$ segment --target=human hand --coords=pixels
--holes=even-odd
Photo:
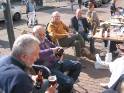
[[[54,55],[59,48],[61,49],[63,47],[57,47],[53,48],[49,48],[52,49],[53,53]]]
[[[68,38],[69,38],[73,35],[75,34],[71,33],[68,33]]]
[[[74,33],[69,33],[70,36],[74,35]]]
[[[56,93],[56,89],[58,85],[59,84],[55,84],[55,85],[50,86],[45,93]]]
[[[31,77],[33,81],[34,85],[36,82],[36,77],[37,79],[38,75],[32,75]]]
[[[55,53],[56,58],[59,60],[60,60],[63,55],[64,51],[64,49],[63,48],[59,48]]]
[[[63,55],[61,56],[59,61],[61,61],[62,63],[64,56]]]
[[[40,72],[39,70],[38,75],[32,75],[31,77],[33,81],[34,85],[36,83],[37,79],[41,79],[42,81],[43,78],[41,70]]]

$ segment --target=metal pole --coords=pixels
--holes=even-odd
[[[4,13],[5,21],[7,29],[8,37],[10,45],[11,50],[13,45],[13,44],[15,40],[15,38],[13,28],[13,22],[11,14],[11,10],[9,9],[11,9],[10,0],[5,0],[7,1],[3,3],[4,9]]]

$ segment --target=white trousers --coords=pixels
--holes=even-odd
[[[34,10],[33,12],[29,12],[28,15],[28,25],[35,25],[35,19],[36,15]]]
[[[121,57],[116,59],[116,60],[112,62],[108,62],[102,61],[98,55],[96,55],[96,61],[100,63],[98,64],[102,64],[100,65],[108,67],[111,73],[110,79],[108,85],[109,88],[113,86],[120,77],[123,73],[124,75],[124,56]]]

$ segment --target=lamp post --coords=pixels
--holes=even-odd
[[[7,29],[8,37],[10,45],[11,50],[13,45],[13,44],[15,40],[15,38],[13,28],[13,22],[11,14],[11,10],[9,9],[11,9],[10,0],[5,0],[7,1],[3,2],[4,9],[4,13],[5,21]]]

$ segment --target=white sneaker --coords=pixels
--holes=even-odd
[[[108,88],[108,83],[100,83],[100,86],[104,88]]]

